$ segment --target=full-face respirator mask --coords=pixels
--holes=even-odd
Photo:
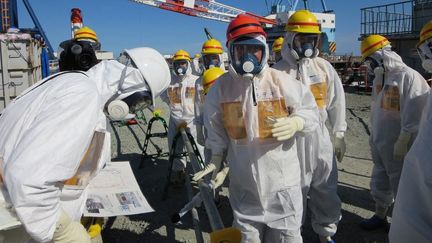
[[[134,118],[137,112],[146,108],[152,105],[152,99],[151,92],[147,91],[138,91],[127,97],[123,99],[119,100],[115,100],[109,103],[107,107],[108,113],[113,120],[121,120]]]
[[[207,70],[214,67],[220,67],[221,65],[220,55],[218,54],[207,54],[203,55],[203,64],[206,70]]]
[[[318,46],[320,35],[318,34],[309,34],[295,33],[292,38],[292,42],[287,42],[287,44],[290,50],[292,56],[297,60],[304,58],[312,58],[317,56],[319,52],[318,50]]]
[[[86,71],[88,70],[99,62],[96,57],[95,51],[89,41],[85,41],[69,40],[61,43],[58,51],[59,55],[59,67],[60,71],[66,71],[75,70]]]
[[[365,58],[363,65],[366,65],[368,70],[368,78],[369,80],[373,80],[376,78],[374,77],[382,76],[384,73],[384,67],[382,53],[381,51],[378,51]]]
[[[180,76],[182,76],[186,75],[187,71],[189,67],[189,62],[186,60],[178,60],[173,62],[173,69],[176,74]]]
[[[243,37],[233,41],[230,46],[231,64],[235,71],[239,74],[245,76],[251,76],[259,74],[263,69],[266,64],[265,62],[266,48],[265,43],[256,38],[250,37]]]

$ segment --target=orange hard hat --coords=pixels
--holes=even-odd
[[[265,37],[267,36],[257,19],[254,18],[243,14],[239,14],[236,18],[231,21],[228,27],[226,35],[227,41],[228,42],[229,42],[242,36],[250,34],[260,34],[264,36]]]

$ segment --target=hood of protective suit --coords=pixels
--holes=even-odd
[[[284,40],[285,40],[283,44],[282,43],[281,55],[283,60],[288,63],[290,67],[296,67],[297,62],[301,62],[308,59],[312,59],[318,56],[319,52],[319,50],[315,49],[315,53],[309,58],[300,58],[298,61],[297,59],[293,54],[294,50],[291,49],[290,46],[293,42],[294,38],[298,33],[288,31],[285,35]]]
[[[288,45],[287,43],[292,43],[295,33],[291,32],[286,32],[284,39],[285,40],[282,46],[281,53],[282,59],[290,65],[288,66],[295,68],[297,63],[297,62],[296,58],[292,55],[291,50]]]
[[[401,57],[395,52],[391,50],[391,46],[387,46],[382,49],[377,51],[382,53],[383,62],[384,66],[386,72],[392,71],[399,70],[406,68],[407,66],[403,61]]]
[[[188,61],[188,66],[185,74],[183,75],[179,75],[174,71],[174,67],[172,70],[172,75],[180,79],[181,80],[185,79],[186,77],[191,75],[193,71],[192,69],[192,65],[191,61]]]
[[[268,67],[269,51],[268,45],[267,45],[265,36],[259,35],[248,35],[258,40],[264,44],[265,48],[262,59],[262,63],[264,63],[264,65],[262,69],[255,77],[259,78],[262,77],[265,71]],[[228,72],[232,75],[233,78],[238,79],[248,79],[241,75],[237,73],[237,72],[232,65],[232,61],[234,57],[231,56],[231,45],[233,41],[229,41],[231,42],[228,42],[228,53],[230,61]]]
[[[284,68],[288,72],[288,70],[295,70],[297,73],[295,78],[302,80],[305,85],[310,85],[311,83],[310,78],[317,75],[325,76],[325,75],[318,66],[318,64],[315,60],[318,58],[316,54],[310,58],[300,58],[298,61],[292,53],[293,50],[289,47],[288,43],[292,43],[294,38],[297,33],[291,32],[287,32],[284,40],[288,41],[283,43],[281,51],[282,60],[289,66]],[[278,64],[277,63],[275,68],[277,68]]]
[[[221,62],[220,66],[218,67],[224,71],[226,71],[225,64],[223,57],[223,55],[221,54],[219,54]]]
[[[193,74],[198,76],[202,74],[203,70],[203,69],[200,63],[199,62],[199,58],[193,58],[191,63],[192,65],[192,72]]]
[[[97,86],[100,91],[101,97],[101,103],[104,104],[110,99],[115,100],[120,100],[125,98],[138,91],[150,91],[149,87],[141,73],[138,69],[131,67],[127,67],[117,61],[113,60],[104,60],[86,72],[89,77],[95,82]],[[112,97],[117,96],[114,98]]]

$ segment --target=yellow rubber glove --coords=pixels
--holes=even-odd
[[[91,243],[90,237],[86,230],[80,222],[76,222],[72,220],[62,208],[60,211],[60,216],[56,224],[56,228],[54,232],[53,239],[52,241],[55,243],[69,243],[74,242],[87,243]]]
[[[342,162],[342,160],[346,151],[346,144],[344,140],[344,132],[336,132],[335,136],[334,145],[335,154],[338,161],[338,162]]]
[[[97,224],[94,224],[90,226],[88,230],[88,235],[89,233],[90,238],[94,238],[99,235],[101,234],[102,229],[101,225]]]
[[[270,125],[272,125],[272,136],[276,138],[279,141],[284,141],[289,139],[294,136],[294,134],[298,131],[299,131],[303,130],[305,122],[303,118],[297,116],[293,116],[293,117],[273,118],[268,118],[267,120]]]
[[[408,146],[409,143],[411,138],[411,133],[401,132],[394,146],[393,156],[394,160],[398,161],[402,161],[407,153],[409,149]]]
[[[222,155],[212,155],[210,162],[208,165],[206,165],[204,169],[194,174],[193,178],[192,179],[193,181],[197,181],[199,180],[208,174],[211,173],[216,170],[217,172],[220,168],[222,163],[223,157]],[[215,174],[214,176],[216,176]]]

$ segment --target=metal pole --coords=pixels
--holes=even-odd
[[[303,0],[304,4],[304,7],[307,11],[309,8],[308,9],[308,4],[307,0]]]
[[[193,222],[195,235],[196,237],[197,243],[204,243],[204,241],[201,229],[200,228],[200,222],[199,218],[198,213],[195,207],[192,207],[191,211]],[[190,178],[187,172],[186,175],[186,185],[187,195],[189,200],[192,200],[193,197],[192,192],[192,188]]]
[[[324,0],[321,0],[322,5],[323,9],[323,12],[327,12],[327,10],[326,5]]]
[[[223,229],[224,227],[222,220],[219,214],[219,212],[214,202],[214,198],[212,195],[211,191],[213,190],[209,185],[209,184],[204,182],[204,180],[199,181],[199,186],[202,200],[204,204],[206,211],[210,224],[212,231],[215,231]]]
[[[192,146],[189,140],[188,134],[186,133],[185,128],[181,127],[179,131],[181,132],[182,138],[184,142],[186,148],[191,162],[194,173],[196,173],[203,169],[204,169],[200,162],[199,162]]]
[[[291,11],[295,11],[296,8],[298,3],[298,0],[295,0],[293,4],[291,9],[289,10]]]
[[[54,52],[54,51],[49,40],[36,16],[28,0],[23,0],[23,2],[29,14],[37,28],[44,39],[47,46],[49,55],[51,60],[55,59]]]
[[[213,190],[209,185],[209,182],[203,181],[205,180],[200,180],[198,184],[199,186],[202,201],[203,201],[206,211],[211,227],[213,231],[223,229],[224,226],[216,206],[214,202],[214,198],[210,192]],[[193,169],[195,173],[203,169],[199,162],[190,142],[190,138],[186,132],[184,127],[180,127],[180,131],[182,135],[183,140],[192,164]],[[189,180],[186,186],[191,187]],[[192,200],[191,196],[188,200]]]

